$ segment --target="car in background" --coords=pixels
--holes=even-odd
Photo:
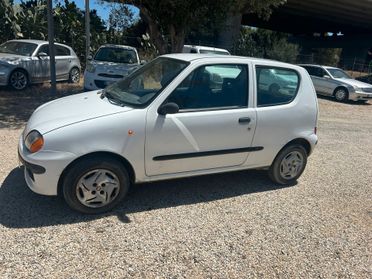
[[[24,90],[29,84],[40,83],[50,81],[50,68],[49,45],[47,41],[37,40],[24,39],[20,40],[10,40],[0,45],[0,86],[9,86],[16,90]],[[69,82],[76,83],[80,81],[80,61],[72,48],[64,44],[54,43],[55,47],[56,73],[56,77],[57,81],[69,80]]]
[[[101,213],[111,209],[125,197],[132,184],[222,172],[252,169],[265,169],[276,184],[293,184],[300,177],[317,142],[316,130],[318,115],[317,97],[308,73],[299,66],[269,60],[221,55],[183,54],[171,54],[158,57],[119,81],[104,89],[66,97],[45,104],[35,110],[19,140],[18,152],[23,166],[26,183],[33,191],[46,195],[62,195],[71,208],[84,213]],[[283,85],[280,91],[273,93],[256,83],[269,72],[281,76],[285,76],[289,86]],[[211,79],[212,74],[221,83],[217,84]]]
[[[183,53],[190,53],[209,54],[230,55],[229,51],[228,51],[225,49],[211,47],[203,46],[188,45],[184,45],[182,52]]]
[[[102,89],[126,76],[140,66],[141,63],[137,52],[136,48],[124,45],[107,44],[100,47],[92,58],[88,63],[84,73],[84,88],[86,91]]]
[[[338,101],[344,101],[348,100],[359,101],[367,101],[372,99],[372,85],[364,82],[360,81],[354,79],[341,69],[333,67],[317,65],[305,64],[298,65],[301,66],[307,70],[313,82],[316,92],[321,95],[330,96],[334,97]]]

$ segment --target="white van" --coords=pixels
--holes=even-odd
[[[210,54],[215,54],[226,55],[230,55],[229,51],[228,51],[224,49],[211,47],[203,46],[185,45],[184,46],[182,52],[183,53],[191,53]]]

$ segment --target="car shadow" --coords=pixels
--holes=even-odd
[[[61,197],[53,197],[43,196],[33,193],[26,185],[23,175],[23,167],[13,169],[5,179],[0,189],[0,224],[9,228],[34,228],[47,226],[85,222],[109,216],[116,216],[122,223],[130,223],[131,219],[128,214],[164,208],[175,207],[184,205],[201,203],[229,198],[259,192],[276,190],[288,186],[281,186],[272,182],[268,177],[266,171],[253,170],[201,176],[182,179],[177,179],[136,185],[134,189],[122,203],[114,210],[108,213],[99,215],[84,215],[70,209]]]
[[[357,101],[347,100],[343,102],[342,103],[342,104],[353,105],[367,106],[371,105],[372,100],[371,100],[367,102],[361,101]],[[318,98],[321,99],[328,100],[337,103],[341,103],[337,101],[334,97],[321,95],[317,95]]]

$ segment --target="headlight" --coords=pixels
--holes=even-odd
[[[38,151],[42,148],[44,144],[44,140],[42,135],[37,131],[35,130],[33,130],[26,136],[25,141],[25,145],[28,150],[32,153],[34,153]]]
[[[87,72],[94,73],[95,71],[95,66],[93,64],[89,63],[88,62],[86,69]]]

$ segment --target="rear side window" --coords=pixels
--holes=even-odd
[[[69,49],[59,45],[54,46],[56,47],[56,56],[68,56],[70,55],[70,51]]]
[[[256,66],[257,90],[257,106],[260,107],[277,105],[289,103],[294,99],[297,94],[299,86],[300,81],[299,74],[294,70],[290,69],[273,67],[265,66]]]

